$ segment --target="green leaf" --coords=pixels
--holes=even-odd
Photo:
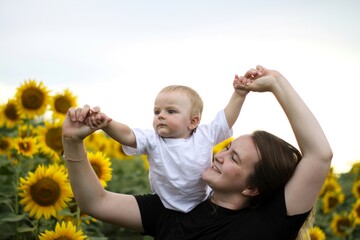
[[[17,232],[20,233],[32,232],[36,231],[36,227],[31,227],[33,228],[29,227],[19,227],[18,229],[17,227]]]
[[[1,220],[1,221],[10,222],[17,222],[25,218],[25,215],[21,215],[11,214],[7,216],[2,219]]]

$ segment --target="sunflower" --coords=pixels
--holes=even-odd
[[[115,141],[105,135],[101,130],[90,135],[84,140],[86,147],[93,150],[93,151],[97,151],[106,152],[111,156],[112,148],[111,142],[113,141]]]
[[[344,237],[350,235],[354,229],[354,222],[349,215],[343,215],[335,214],[334,217],[331,222],[330,226],[333,232],[336,236]]]
[[[16,97],[19,109],[21,115],[25,115],[31,119],[37,116],[44,114],[46,110],[49,103],[49,92],[42,82],[37,83],[35,80],[30,80],[28,81],[24,81],[24,84],[17,88]]]
[[[62,123],[58,121],[53,123],[46,121],[45,126],[41,127],[38,127],[38,131],[39,145],[41,151],[51,157],[56,162],[58,162],[63,151],[62,138]]]
[[[71,221],[67,221],[67,225],[64,221],[60,224],[58,221],[55,227],[55,231],[51,231],[45,230],[45,232],[40,234],[39,236],[39,240],[54,240],[58,239],[58,240],[62,239],[67,240],[82,240],[86,239],[86,237],[82,231],[80,230],[77,231],[76,227],[73,225]]]
[[[310,240],[325,240],[326,238],[325,233],[318,227],[316,226],[312,228],[308,231],[310,238]]]
[[[353,208],[351,213],[354,219],[356,224],[360,224],[360,199],[359,199],[354,203]]]
[[[31,125],[20,125],[18,128],[18,136],[23,138],[28,137],[36,137],[37,135],[34,125],[30,124]]]
[[[352,166],[352,167],[350,171],[350,173],[357,174],[360,172],[360,160],[356,161]]]
[[[38,151],[37,142],[35,138],[29,137],[21,138],[19,137],[14,140],[15,142],[14,146],[18,153],[19,154],[26,157],[33,158],[33,155],[37,153]]]
[[[128,155],[124,153],[122,146],[120,143],[112,139],[111,138],[109,145],[111,146],[110,149],[111,149],[110,154],[116,158],[122,160],[131,160],[135,158],[137,156],[135,155]]]
[[[323,212],[326,214],[330,212],[338,206],[344,202],[345,196],[342,192],[340,193],[332,192],[328,192],[323,196],[322,200],[323,206]]]
[[[356,180],[353,184],[352,188],[352,192],[354,196],[358,199],[360,199],[360,180]]]
[[[13,128],[18,125],[21,121],[21,118],[19,112],[18,107],[15,100],[14,99],[10,99],[6,104],[0,106],[0,126],[4,126],[7,128]]]
[[[62,92],[58,93],[53,96],[51,102],[50,107],[53,113],[52,116],[55,119],[59,118],[62,119],[66,116],[68,109],[77,105],[77,98],[67,89],[66,89]]]
[[[13,146],[13,142],[11,138],[9,137],[1,137],[0,140],[0,154],[3,155],[1,154],[9,155],[11,150]]]
[[[220,151],[226,148],[234,138],[231,137],[219,143],[213,147],[213,154],[215,154]]]
[[[100,181],[103,186],[105,187],[107,186],[107,182],[111,180],[112,176],[112,171],[110,159],[100,152],[96,152],[96,153],[89,152],[88,155],[88,159]]]
[[[324,183],[321,191],[319,195],[319,196],[323,196],[328,192],[334,192],[338,193],[342,191],[342,189],[340,184],[337,178],[336,179],[333,175],[329,175],[326,179]]]
[[[57,212],[67,207],[67,203],[71,200],[73,196],[66,171],[64,166],[54,165],[49,165],[47,168],[43,165],[39,165],[34,173],[30,171],[26,179],[20,178],[19,195],[23,199],[19,202],[24,206],[24,211],[29,213],[30,217],[34,217],[39,219],[43,216],[48,220],[51,216],[56,217]]]

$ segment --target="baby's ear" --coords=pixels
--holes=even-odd
[[[200,117],[198,115],[194,115],[191,119],[190,126],[189,124],[189,129],[192,130],[196,129],[200,122]]]

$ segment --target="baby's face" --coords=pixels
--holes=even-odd
[[[176,138],[188,138],[191,133],[190,125],[191,121],[190,110],[191,106],[190,101],[184,94],[176,91],[172,91],[170,92],[165,92],[161,93],[156,97],[154,107],[154,112],[153,125],[154,129],[161,137]]]

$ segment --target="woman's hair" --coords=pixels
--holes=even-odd
[[[191,105],[190,114],[192,116],[197,115],[201,119],[203,108],[203,102],[199,94],[193,89],[187,86],[179,85],[170,85],[165,87],[158,93],[171,92],[175,91],[180,92],[186,95],[190,101]]]
[[[311,240],[311,238],[309,235],[309,229],[313,228],[313,225],[315,221],[316,206],[314,206],[310,212],[306,220],[303,224],[298,233],[296,240]]]
[[[288,181],[292,176],[298,164],[302,158],[301,154],[295,147],[278,137],[265,131],[255,131],[251,136],[254,143],[257,149],[260,160],[255,165],[253,174],[248,177],[249,184],[257,188],[259,192],[258,200],[271,196],[274,193],[285,186]]]
[[[260,194],[254,198],[251,203],[252,206],[256,206],[260,201],[264,200],[282,188],[284,188],[286,184],[292,176],[298,164],[302,160],[302,155],[295,147],[278,137],[265,131],[255,131],[251,136],[257,149],[260,160],[255,165],[254,173],[248,179],[250,185],[256,187]],[[310,239],[308,235],[308,229],[312,227],[314,221],[315,207],[314,207],[304,223],[298,234],[297,240],[301,240]]]

